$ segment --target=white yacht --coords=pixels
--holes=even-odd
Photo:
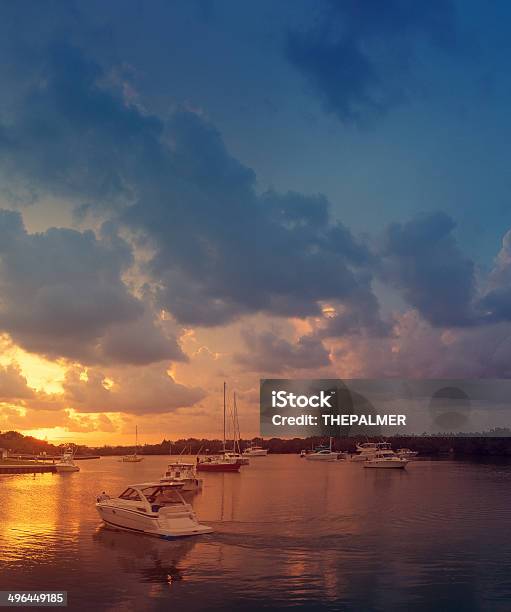
[[[73,457],[73,450],[69,448],[64,450],[63,454],[59,462],[55,464],[56,471],[60,473],[63,472],[77,472],[81,470],[75,463]]]
[[[182,484],[182,491],[196,491],[202,488],[203,480],[197,477],[196,463],[192,462],[184,462],[180,460],[177,460],[169,463],[165,472],[162,476],[160,480],[161,483],[171,483]]]
[[[130,486],[118,497],[112,498],[104,493],[97,498],[96,508],[101,518],[106,525],[115,528],[142,533],[164,539],[168,539],[210,533],[212,528],[199,523],[191,505],[185,502],[180,492],[183,485],[174,483],[149,482]]]
[[[268,449],[265,449],[260,446],[252,445],[251,446],[245,449],[242,454],[247,457],[253,457],[266,456],[268,453]]]
[[[330,438],[329,446],[322,446],[317,447],[314,451],[305,455],[305,459],[311,461],[337,461],[339,453],[332,451],[332,438]]]
[[[355,462],[364,462],[368,460],[373,458],[375,454],[379,451],[388,450],[392,450],[390,444],[386,442],[367,442],[356,445],[356,453],[351,455],[350,461]]]
[[[390,449],[383,449],[376,452],[373,457],[365,461],[363,467],[366,468],[383,468],[387,469],[391,468],[404,469],[409,461],[398,456]]]

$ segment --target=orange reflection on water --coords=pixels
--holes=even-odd
[[[3,551],[3,558],[12,562],[43,561],[50,562],[56,555],[56,548],[50,545],[52,541],[59,541],[63,538],[76,539],[80,531],[81,518],[79,509],[69,507],[69,499],[74,499],[79,483],[77,479],[50,473],[3,476],[0,484],[2,500],[2,521],[0,521],[0,541]]]

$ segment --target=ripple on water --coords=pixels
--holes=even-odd
[[[9,580],[9,588],[30,584],[45,588],[67,588],[75,599],[87,601],[90,609],[143,609],[149,601],[190,609],[219,608],[240,600],[269,605],[317,605],[354,609],[384,609],[387,601],[403,611],[409,601],[419,609],[427,609],[426,602],[439,601],[442,609],[454,609],[455,603],[478,601],[484,611],[511,595],[511,538],[508,527],[511,517],[511,467],[451,462],[425,462],[410,466],[407,474],[369,474],[358,466],[306,466],[294,456],[269,456],[243,473],[206,479],[204,491],[192,500],[200,519],[216,528],[213,534],[180,542],[163,542],[142,536],[102,529],[93,503],[96,491],[118,492],[133,481],[149,479],[162,472],[168,458],[147,457],[141,466],[126,466],[107,457],[83,466],[81,472],[68,478],[50,477],[0,480],[3,519],[0,525],[0,582]]]

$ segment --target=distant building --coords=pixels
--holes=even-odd
[[[0,449],[0,460],[2,460],[7,459],[7,455],[8,453],[7,449],[1,448]]]

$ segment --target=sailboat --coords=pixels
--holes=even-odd
[[[197,471],[212,472],[239,472],[240,468],[240,464],[234,459],[226,456],[226,384],[224,381],[223,388],[223,440],[222,455],[212,457],[208,456],[201,459],[197,457]]]
[[[136,441],[135,450],[134,454],[128,455],[123,456],[120,460],[122,462],[127,462],[132,463],[141,462],[143,459],[143,457],[138,456],[137,451],[138,453],[138,426],[136,426]]]
[[[240,434],[238,417],[237,408],[236,395],[236,391],[233,394],[233,407],[232,411],[233,431],[233,445],[232,450],[225,450],[223,453],[224,456],[228,458],[233,459],[240,465],[249,465],[249,459],[245,456],[242,455],[240,447]]]

